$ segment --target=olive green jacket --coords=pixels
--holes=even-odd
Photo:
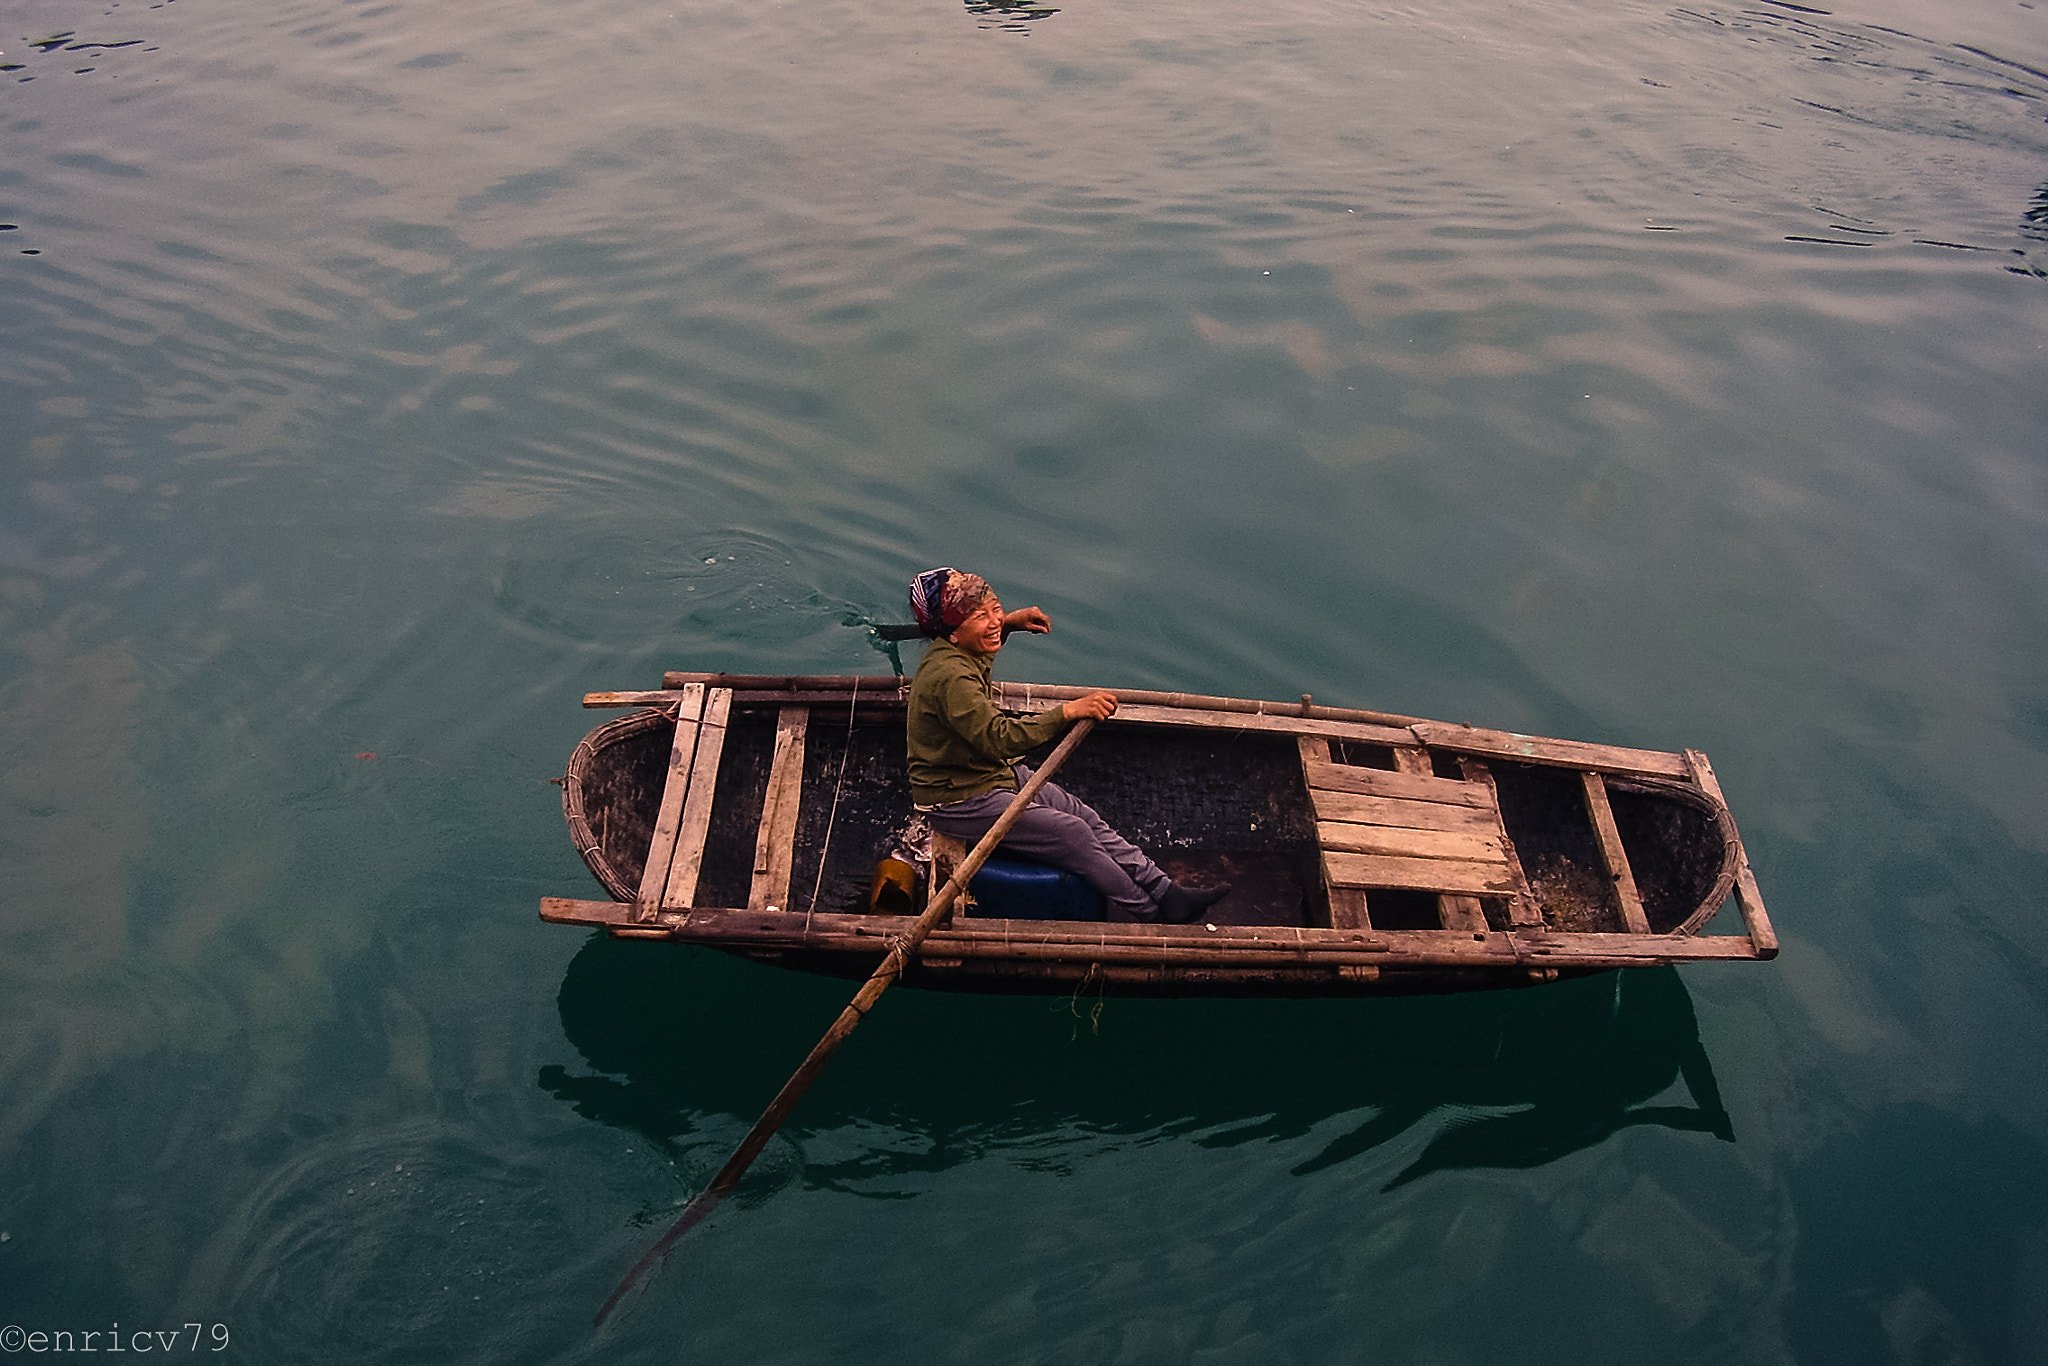
[[[977,655],[940,638],[931,644],[913,679],[907,709],[907,764],[913,802],[920,807],[942,805],[1017,787],[1011,765],[1025,753],[1057,736],[1067,724],[1060,707],[1023,719],[999,711],[991,676],[992,656]]]

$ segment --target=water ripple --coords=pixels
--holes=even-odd
[[[423,1350],[449,1361],[536,1361],[576,1343],[582,1324],[565,1320],[558,1307],[564,1296],[588,1295],[614,1255],[591,1215],[624,1199],[602,1179],[569,1183],[537,1154],[483,1135],[420,1125],[356,1128],[297,1144],[298,1155],[276,1166],[235,1206],[191,1264],[181,1294],[232,1326],[232,1348],[265,1360],[419,1361]]]

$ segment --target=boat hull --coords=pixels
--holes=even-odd
[[[1140,995],[1331,996],[1517,987],[1634,964],[1772,957],[1776,946],[1728,810],[1703,756],[1613,749],[1335,709],[1221,699],[1129,703],[1073,754],[1060,780],[1181,880],[1233,884],[1210,921],[1184,926],[979,917],[971,905],[931,935],[905,974],[905,985],[971,991]],[[600,725],[577,746],[562,787],[573,842],[610,900],[546,899],[543,919],[602,928],[619,937],[694,943],[779,966],[852,978],[869,975],[912,916],[875,913],[869,899],[877,861],[893,851],[913,817],[903,772],[902,690],[894,679],[753,679],[674,674],[660,693],[591,695],[586,705],[656,704]],[[1016,685],[1007,700],[1034,711],[1068,691]],[[1740,903],[1742,933],[1702,933],[1732,895]]]

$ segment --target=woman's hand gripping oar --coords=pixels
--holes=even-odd
[[[994,825],[973,848],[906,935],[892,942],[881,964],[790,1077],[713,1180],[686,1207],[674,1223],[635,1264],[598,1311],[593,1324],[600,1325],[644,1273],[662,1261],[677,1239],[709,1214],[736,1185],[832,1055],[888,987],[895,983],[908,960],[957,900],[972,877],[1023,814],[1035,796],[1093,726],[1093,718],[1078,719],[1045,762],[1020,789]]]

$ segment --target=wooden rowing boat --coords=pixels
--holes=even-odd
[[[906,984],[970,990],[1069,991],[1084,986],[1163,995],[1348,995],[1515,986],[1619,967],[1776,956],[1777,942],[1721,790],[1704,753],[1622,749],[1342,708],[1120,690],[1121,708],[1074,755],[1059,779],[1181,880],[1233,884],[1206,922],[1176,926],[1028,916],[1034,891],[992,867],[1002,918],[965,905],[927,939],[904,977]],[[785,677],[667,673],[661,691],[587,694],[586,708],[638,708],[593,730],[574,750],[562,789],[573,842],[611,900],[543,899],[543,920],[602,928],[615,936],[696,943],[773,964],[849,977],[867,976],[921,907],[875,903],[876,869],[914,820],[903,770],[906,681],[891,677]],[[1035,712],[1088,689],[1003,683],[1003,705]],[[956,851],[940,840],[920,896],[943,881]],[[1741,930],[1708,924],[1733,896]]]

